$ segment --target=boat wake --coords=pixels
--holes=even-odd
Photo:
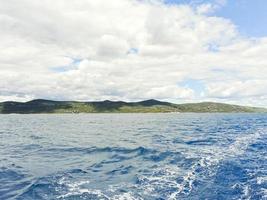
[[[171,191],[166,199],[178,199],[185,198],[190,195],[190,194],[194,188],[194,184],[198,181],[209,179],[208,180],[215,176],[220,164],[232,158],[235,158],[244,154],[249,146],[255,143],[258,139],[259,141],[264,134],[266,137],[266,130],[259,130],[254,133],[243,135],[245,136],[237,137],[233,143],[228,146],[215,148],[214,146],[201,149],[193,154],[185,155],[186,159],[190,159],[197,160],[197,158],[201,157],[198,161],[193,164],[187,171],[186,175],[181,175],[184,170],[178,167],[171,168],[167,167],[166,168],[158,169],[152,175],[148,177],[144,176],[140,178],[142,183],[142,187],[146,187],[148,192],[153,192],[159,188],[171,188]],[[249,186],[243,184],[243,193],[242,198],[249,199]],[[263,194],[267,190],[263,189]],[[259,179],[261,183],[261,181],[266,179]],[[180,175],[182,178],[177,179]],[[233,186],[234,189],[237,186]]]

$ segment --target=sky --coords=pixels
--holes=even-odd
[[[113,100],[136,101],[148,99],[156,99],[177,103],[211,101],[267,107],[267,1],[263,0],[112,0],[82,0],[78,1],[66,0],[44,0],[40,1],[32,0],[0,0],[0,101],[26,101],[38,98],[58,100],[75,100],[82,101]]]

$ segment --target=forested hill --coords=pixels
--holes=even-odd
[[[87,102],[67,101],[56,101],[40,99],[36,99],[25,103],[9,101],[0,103],[0,113],[4,114],[17,113],[25,114],[36,113],[143,113],[174,112],[195,112],[199,113],[202,112],[206,113],[223,112],[235,113],[244,112],[267,112],[267,109],[264,108],[250,107],[219,103],[209,102],[195,103],[179,104],[175,104],[167,102],[158,101],[153,99],[144,101],[136,102],[110,101]]]

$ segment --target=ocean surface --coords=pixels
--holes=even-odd
[[[137,200],[193,199],[197,200],[252,199],[267,199],[267,114],[194,114],[170,113],[168,114],[87,114],[59,115],[55,114],[15,115],[0,115],[0,199],[37,200],[72,200],[89,199],[96,200],[100,199]]]

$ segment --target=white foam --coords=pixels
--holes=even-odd
[[[120,195],[115,195],[115,196],[110,199],[112,200],[144,200],[142,198],[138,198],[134,197],[132,193],[128,192],[129,193],[125,193]]]
[[[110,194],[109,196],[105,194],[104,193],[103,191],[96,189],[91,189],[85,186],[91,182],[89,180],[85,180],[79,181],[68,180],[67,178],[63,177],[58,182],[61,186],[66,187],[67,187],[67,191],[63,194],[57,197],[57,199],[63,199],[69,197],[76,196],[80,196],[84,194],[86,194],[95,195],[98,199],[117,200],[144,200],[141,198],[134,197],[134,195],[130,192],[125,193],[121,194],[116,194],[117,190],[114,186],[110,186],[110,189],[107,189],[108,192],[110,192]],[[124,184],[120,184],[121,187]],[[59,191],[60,191],[60,189],[56,190]]]
[[[257,177],[257,183],[258,185],[265,184],[267,181],[267,176],[263,176],[265,177]],[[261,188],[261,194],[263,198],[267,200],[267,188]]]
[[[146,177],[149,181],[153,181],[158,180],[158,184],[162,182],[166,184],[167,182],[169,185],[176,186],[177,190],[168,196],[170,197],[166,198],[172,200],[177,199],[179,194],[189,195],[193,189],[196,178],[198,173],[197,170],[200,167],[205,170],[207,176],[211,176],[215,173],[218,166],[218,163],[224,160],[244,154],[249,145],[253,143],[257,140],[261,138],[261,137],[264,132],[263,130],[259,130],[252,134],[247,134],[236,138],[235,142],[230,145],[225,147],[226,148],[221,147],[217,147],[211,146],[207,147],[200,152],[189,152],[192,154],[185,156],[188,158],[197,158],[202,155],[202,158],[190,168],[184,177],[182,183],[178,184],[170,179],[169,174],[175,175],[179,170],[176,169],[172,172],[168,172],[165,176],[157,177],[149,177],[151,178]],[[250,190],[249,186],[243,186],[243,194],[242,199],[249,199]],[[149,190],[153,192],[153,188]],[[259,181],[263,181],[260,178]]]
[[[267,176],[263,177],[257,177],[257,184],[259,184],[259,185],[264,183],[267,182]]]
[[[262,188],[261,191],[264,199],[266,200],[267,198],[267,188]]]
[[[243,183],[237,183],[233,185],[232,188],[233,189],[241,189],[243,194],[241,195],[240,200],[250,200],[251,198],[250,194],[251,192],[250,186]]]
[[[87,188],[83,188],[83,186],[90,183],[90,181],[88,180],[82,180],[78,181],[68,180],[67,178],[63,177],[57,183],[63,187],[67,187],[67,191],[66,193],[61,195],[56,198],[60,199],[65,198],[72,196],[81,195],[86,193],[89,194],[95,195],[100,198],[103,197],[101,198],[105,197],[107,199],[108,199],[106,195],[105,195],[99,190],[91,190]],[[60,189],[57,189],[57,191],[60,191]]]
[[[59,199],[64,198],[62,199],[72,196],[82,195],[87,193],[88,194],[96,195],[99,198],[111,199],[110,198],[106,196],[106,195],[101,192],[103,191],[97,190],[84,189],[80,188],[74,188],[70,189],[66,194],[61,195],[57,197]]]

